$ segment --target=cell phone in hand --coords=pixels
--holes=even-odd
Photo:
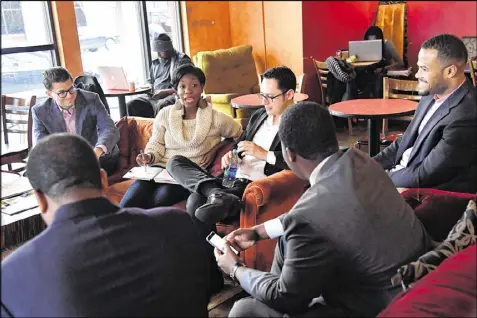
[[[224,248],[225,240],[218,235],[214,232],[213,231],[207,236],[206,240],[213,246],[223,252],[224,252]],[[231,250],[236,254],[238,255],[239,253],[236,249],[231,246],[230,245]]]

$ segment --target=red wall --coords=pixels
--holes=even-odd
[[[329,56],[334,56],[337,48],[346,48],[349,40],[360,40],[373,20],[379,1],[302,1],[303,29],[303,44],[304,72],[308,75],[307,84],[307,91],[313,101],[321,101],[316,73],[310,57],[323,61]],[[408,59],[409,65],[416,69],[417,55],[421,44],[427,39],[440,33],[452,33],[459,37],[466,36],[476,36],[477,24],[476,18],[477,6],[476,1],[407,1],[408,13]]]

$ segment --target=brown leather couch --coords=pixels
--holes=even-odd
[[[223,236],[240,227],[251,227],[276,217],[290,210],[304,191],[308,183],[298,178],[290,171],[283,171],[269,177],[250,183],[245,190],[243,197],[245,208],[240,215],[240,219],[228,224],[221,223],[217,224],[217,232]],[[114,183],[109,186],[107,195],[112,202],[118,204],[133,180],[122,180],[122,176],[131,168],[137,165],[135,159],[140,150],[144,149],[152,133],[153,119],[134,117],[125,117],[116,123],[121,135],[119,144],[120,154],[119,172],[109,178]],[[241,258],[248,267],[269,271],[272,264],[276,240],[266,240],[259,243],[241,254]],[[220,160],[223,155],[232,148],[232,143],[220,151],[216,157],[211,172],[214,176],[223,172],[220,166]],[[185,201],[174,205],[185,210]]]

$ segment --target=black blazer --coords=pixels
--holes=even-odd
[[[268,116],[266,112],[265,108],[260,108],[253,113],[250,119],[246,129],[234,146],[235,150],[237,148],[240,141],[253,141],[253,139],[258,130],[267,118]],[[268,176],[280,171],[284,169],[289,169],[283,157],[282,151],[281,144],[278,134],[277,134],[274,139],[269,150],[274,152],[276,159],[275,165],[272,165],[267,162],[264,169],[264,174]],[[241,153],[239,153],[239,157],[241,157]]]
[[[407,167],[398,171],[389,173],[392,180],[397,187],[424,187],[440,189],[450,191],[474,193],[477,191],[477,105],[475,91],[467,80],[463,85],[452,94],[438,109],[429,120],[420,134],[418,136],[418,128],[425,115],[434,102],[433,96],[422,97],[413,119],[404,134],[374,158],[385,169],[391,169],[399,163],[405,150],[413,146]]]
[[[188,214],[176,208],[158,208],[145,211],[137,208],[120,209],[104,198],[95,198],[62,206],[57,212],[53,222],[43,232],[10,255],[2,262],[1,301],[2,316],[24,317],[125,316],[163,316],[167,317],[180,316],[207,317],[208,292],[209,288],[207,259],[203,242]]]

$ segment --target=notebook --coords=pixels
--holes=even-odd
[[[153,166],[147,166],[146,169],[143,167],[134,167],[123,176],[124,178],[131,179],[153,181],[157,183],[161,183],[178,184],[167,171],[167,170],[161,167]]]
[[[106,89],[111,90],[129,90],[129,85],[122,67],[112,66],[98,66],[97,69],[102,80],[103,85]]]

